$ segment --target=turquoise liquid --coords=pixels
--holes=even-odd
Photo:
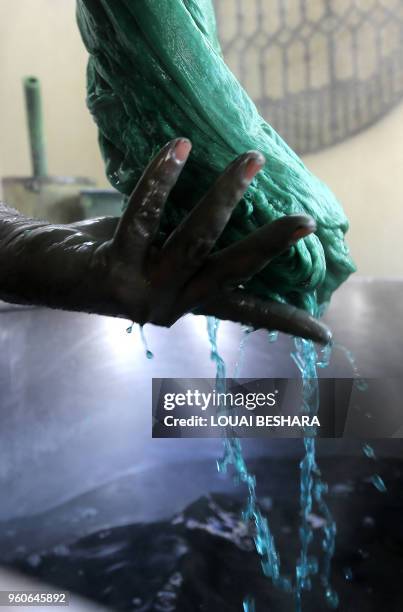
[[[336,524],[324,497],[328,489],[327,484],[322,481],[320,471],[316,461],[316,428],[305,428],[306,435],[303,441],[306,454],[300,464],[300,506],[301,514],[300,539],[301,546],[300,553],[296,566],[295,587],[295,611],[302,611],[302,591],[311,589],[311,576],[319,572],[319,560],[309,554],[309,548],[314,536],[312,528],[308,520],[315,504],[326,522],[322,529],[323,533],[322,545],[323,555],[321,562],[320,578],[325,591],[325,600],[330,608],[337,608],[339,602],[337,593],[333,589],[330,582],[331,562],[335,550]],[[314,345],[311,341],[295,338],[295,351],[292,356],[301,374],[303,386],[302,391],[302,413],[312,415],[316,415],[319,409],[319,386],[317,372],[317,367],[326,367],[330,358],[331,346],[325,348],[319,360]]]
[[[150,360],[154,358],[154,355],[150,349],[149,351],[148,343],[145,334],[144,330],[144,326],[140,325],[139,326],[140,336],[145,352],[146,358]],[[131,334],[133,330],[134,324],[133,324],[126,329],[126,333]]]
[[[294,595],[294,612],[302,612],[302,599],[303,591],[312,589],[312,577],[318,574],[324,590],[325,601],[330,608],[337,609],[339,602],[338,596],[332,587],[330,579],[332,558],[334,553],[337,527],[325,498],[328,488],[322,478],[316,459],[316,428],[305,427],[303,442],[305,454],[300,464],[300,508],[301,522],[299,532],[300,552],[296,561],[294,581],[281,572],[280,556],[267,518],[262,515],[259,507],[256,490],[256,478],[248,469],[243,456],[241,441],[235,437],[233,430],[228,426],[223,436],[223,455],[217,462],[218,471],[225,474],[231,465],[235,484],[245,483],[247,490],[247,499],[242,518],[253,525],[253,537],[256,549],[260,557],[263,574],[270,578],[276,587]],[[299,338],[294,339],[295,350],[290,354],[300,373],[302,381],[302,400],[301,413],[313,416],[317,414],[319,409],[319,389],[317,369],[327,367],[331,356],[332,348],[330,344],[317,354],[314,344],[310,341]],[[211,357],[216,367],[216,391],[223,394],[226,390],[226,365],[218,350],[217,337],[220,321],[212,317],[207,317],[208,334],[211,350]],[[310,547],[314,537],[314,533],[309,518],[315,506],[325,521],[322,531],[322,553],[321,560],[310,554]],[[352,366],[356,387],[363,392],[367,387],[366,381],[362,379],[351,351],[340,345],[334,346],[342,351]],[[245,346],[253,329],[244,327],[238,357],[235,365],[234,378],[239,378],[243,366]],[[254,598],[250,594],[243,602],[243,612],[257,612]],[[381,492],[386,492],[386,485],[377,473],[371,477],[372,484]],[[152,359],[153,355],[148,346],[143,327],[139,326],[140,336],[148,359]],[[376,460],[375,452],[369,444],[365,444],[362,451],[369,459]],[[277,341],[278,332],[270,332],[267,340],[271,343]],[[345,580],[352,580],[352,575],[350,568],[345,568]],[[133,326],[129,326],[126,333],[132,333]]]
[[[257,500],[255,476],[249,472],[244,459],[240,440],[234,436],[229,427],[223,437],[224,456],[217,462],[218,471],[227,473],[228,466],[232,465],[235,483],[244,483],[247,487],[247,500],[243,515],[244,520],[253,523],[255,547],[260,557],[263,573],[270,578],[275,586],[294,594],[296,612],[302,611],[302,591],[311,588],[311,576],[319,572],[319,561],[308,552],[313,538],[313,530],[308,519],[315,503],[325,520],[322,543],[323,553],[320,570],[320,577],[325,593],[325,599],[329,607],[336,608],[339,602],[337,594],[333,589],[330,582],[331,562],[335,547],[336,525],[324,497],[327,491],[327,485],[321,479],[320,471],[316,462],[315,429],[305,432],[304,443],[305,455],[300,464],[300,500],[301,514],[300,539],[301,547],[295,570],[295,583],[281,572],[280,558],[268,520],[262,515]],[[292,356],[301,374],[303,386],[302,412],[311,415],[316,414],[319,408],[319,390],[317,376],[317,367],[326,367],[330,357],[331,347],[324,348],[319,358],[312,342],[297,338]],[[219,321],[213,317],[208,317],[207,322],[212,359],[216,366],[216,392],[226,392],[226,369],[224,361],[218,352],[217,337]],[[255,604],[252,597],[248,596],[243,603],[244,612],[255,612]],[[240,354],[235,372],[239,376],[246,336],[244,336],[240,348]],[[277,335],[269,335],[269,341],[274,341]]]

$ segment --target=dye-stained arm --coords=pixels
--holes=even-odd
[[[149,322],[169,327],[185,313],[193,311],[243,323],[256,328],[275,329],[322,343],[329,342],[330,332],[322,323],[308,314],[289,305],[260,300],[245,293],[241,288],[243,283],[296,241],[316,230],[312,218],[299,215],[284,217],[261,228],[242,241],[218,251],[214,248],[234,209],[253,178],[266,162],[260,153],[252,151],[238,157],[226,170],[160,249],[154,246],[164,205],[184,166],[191,150],[191,143],[186,139],[177,139],[167,144],[148,166],[130,198],[128,206],[121,218],[105,217],[68,225],[54,225],[42,221],[27,219],[5,205],[0,205],[0,298],[10,302],[29,304],[122,317],[141,324]]]

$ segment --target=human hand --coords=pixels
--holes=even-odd
[[[243,240],[219,251],[214,251],[215,244],[252,179],[265,163],[263,156],[255,151],[247,152],[236,159],[219,178],[210,190],[169,237],[160,249],[154,245],[165,203],[185,164],[191,149],[191,143],[185,139],[178,139],[167,144],[149,165],[130,197],[127,208],[120,219],[104,218],[87,221],[76,225],[83,235],[83,242],[91,240],[93,250],[89,274],[96,282],[90,282],[93,294],[90,300],[94,311],[125,317],[141,324],[149,322],[159,325],[170,326],[183,315],[191,311],[239,322],[258,328],[277,330],[323,343],[329,342],[331,335],[325,325],[305,312],[289,305],[259,299],[245,292],[240,286],[298,240],[315,231],[315,222],[309,217],[301,215],[285,216],[261,228]]]
[[[252,327],[280,331],[324,343],[330,340],[330,332],[321,322],[293,306],[251,296],[242,288],[245,283],[295,242],[315,231],[315,222],[309,217],[300,215],[286,216],[262,227],[244,239],[222,250],[215,250],[216,243],[248,186],[266,161],[256,150],[243,154],[231,164],[161,247],[155,246],[165,203],[185,164],[191,149],[191,143],[185,139],[177,139],[167,144],[149,165],[137,185],[121,218],[105,217],[67,225],[56,225],[23,217],[17,212],[2,205],[0,212],[0,253],[2,264],[0,275],[0,297],[6,301],[33,304],[124,317],[141,324],[149,322],[168,327],[188,311],[243,323]]]

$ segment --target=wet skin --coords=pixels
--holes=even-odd
[[[241,323],[257,328],[276,330],[310,339],[323,344],[329,341],[330,333],[324,324],[295,307],[253,297],[242,290],[242,284],[298,240],[315,231],[315,223],[309,216],[297,215],[283,217],[261,228],[243,240],[222,250],[213,250],[237,203],[265,162],[263,156],[255,151],[247,152],[236,159],[219,178],[210,190],[159,249],[154,245],[166,200],[179,177],[191,150],[191,143],[186,139],[176,139],[165,146],[148,166],[129,199],[128,207],[121,218],[105,217],[67,225],[54,225],[43,221],[28,219],[3,204],[0,208],[0,298],[10,302],[38,305],[126,318],[141,324],[149,322],[168,327],[187,312],[195,312]]]

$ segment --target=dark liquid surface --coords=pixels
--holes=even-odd
[[[102,603],[114,610],[235,612],[242,609],[242,601],[250,593],[254,593],[257,611],[282,612],[293,609],[292,597],[279,591],[263,576],[250,534],[240,518],[243,502],[242,488],[238,487],[233,494],[217,493],[199,498],[167,520],[147,523],[132,523],[115,527],[113,520],[106,526],[108,512],[118,520],[124,520],[125,505],[124,494],[130,483],[122,481],[76,499],[43,515],[2,526],[1,548],[5,550],[4,533],[14,531],[14,536],[8,535],[8,562],[28,573]],[[343,461],[323,457],[321,467],[330,487],[328,501],[338,525],[337,543],[332,572],[333,585],[340,596],[340,612],[377,612],[383,610],[386,600],[388,612],[401,612],[403,568],[403,461],[398,459],[379,460],[377,467],[389,487],[386,493],[379,492],[370,481],[374,466],[365,458],[347,458]],[[262,460],[250,462],[259,480],[260,504],[269,517],[276,535],[284,573],[292,573],[299,544],[297,534],[299,518],[297,505],[298,471],[294,461],[282,459]],[[314,577],[312,591],[303,595],[303,610],[314,612],[326,609],[319,579]],[[57,525],[49,548],[40,550],[38,535],[49,524]],[[311,518],[317,540],[311,549],[315,555],[320,551],[320,515]],[[71,541],[71,528],[93,532]]]

